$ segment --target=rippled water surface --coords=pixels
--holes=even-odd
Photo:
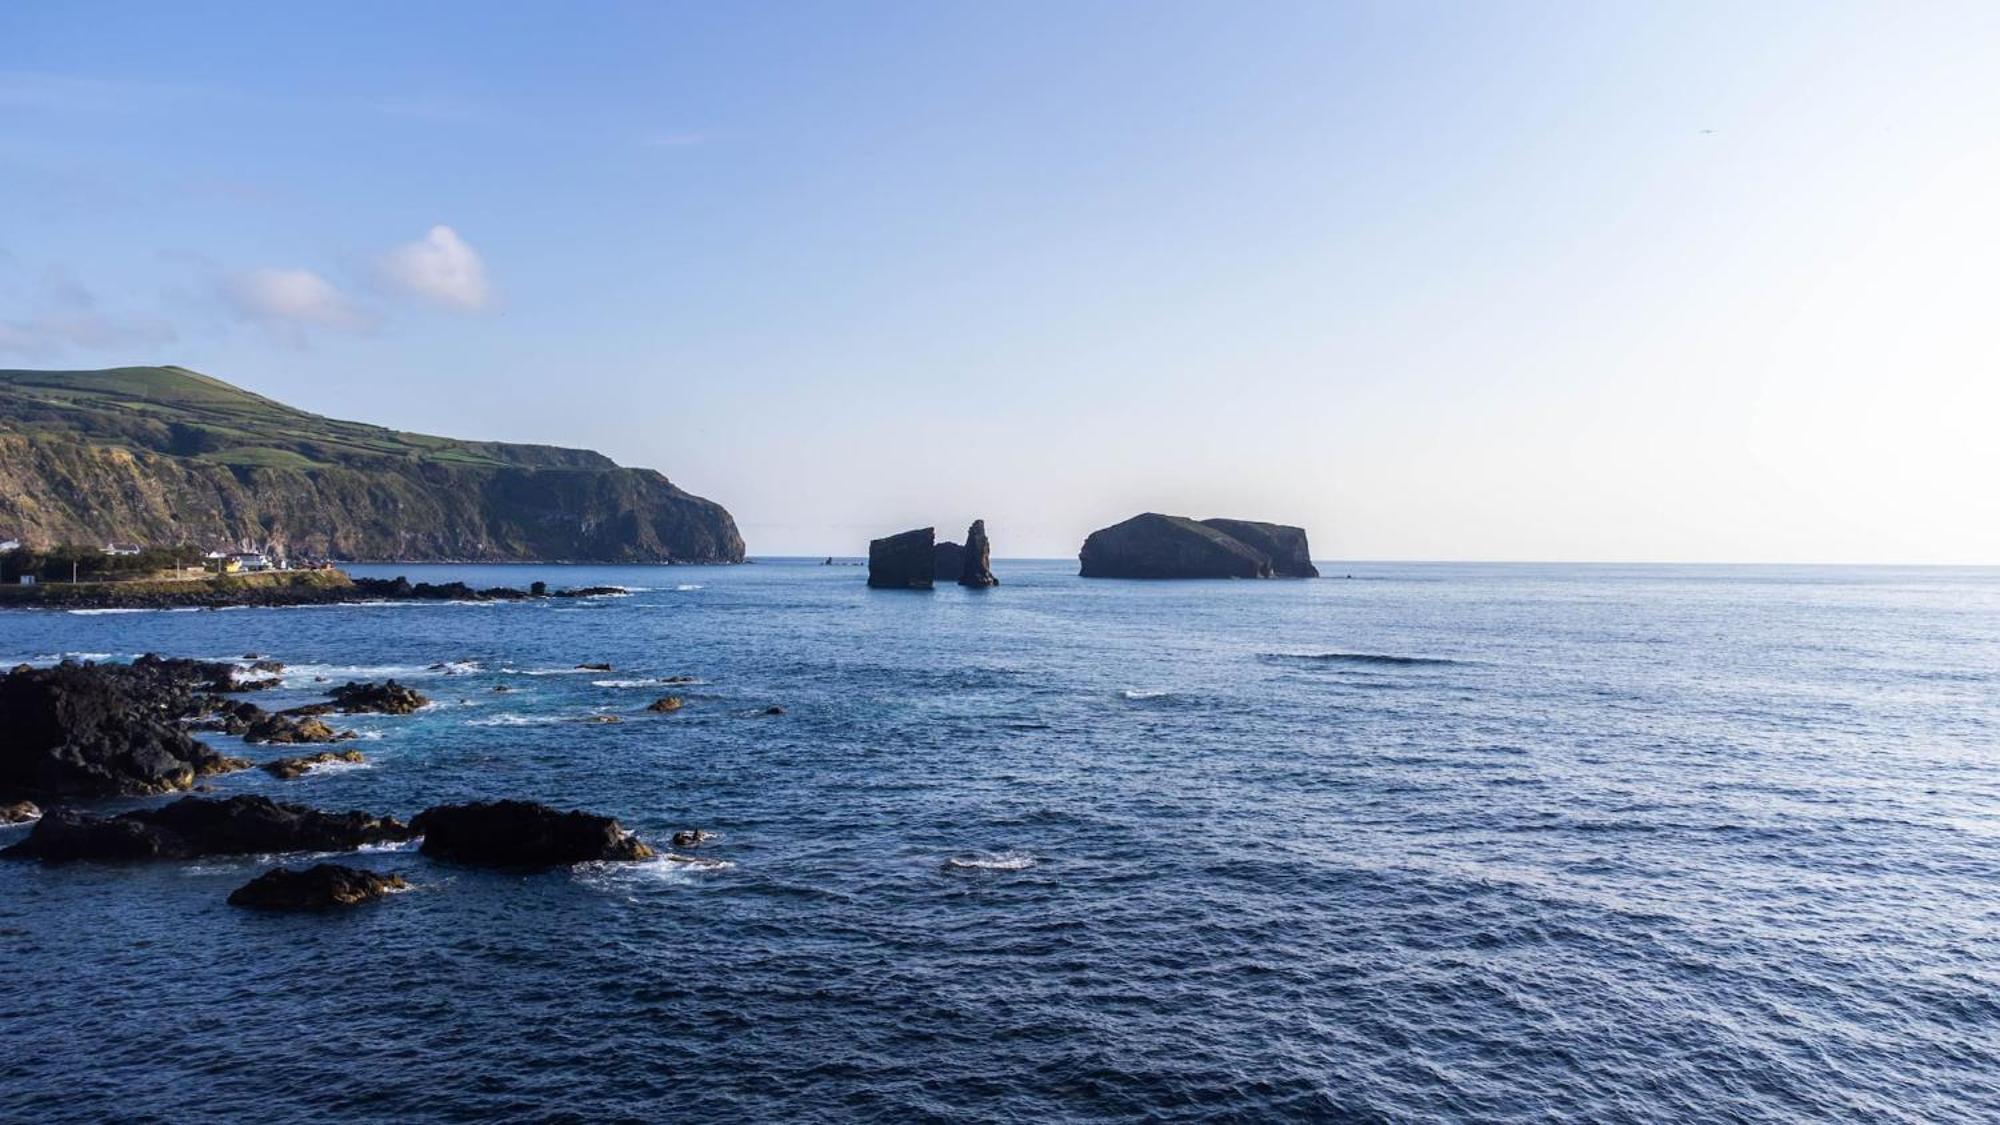
[[[0,864],[0,1120],[327,1121],[934,1119],[1770,1120],[1991,1121],[2000,1116],[2000,571],[1332,565],[1324,582],[1144,583],[1078,580],[1072,563],[1001,563],[998,591],[868,592],[856,568],[767,562],[736,568],[361,568],[487,583],[626,584],[631,596],[571,602],[0,616],[0,660],[266,653],[291,663],[286,702],[345,679],[396,676],[437,701],[413,718],[356,717],[370,764],[280,782],[258,771],[218,778],[217,789],[407,816],[434,802],[511,795],[611,813],[654,840],[697,825],[717,833],[711,871],[658,863],[527,874],[452,868],[400,849],[355,858],[418,884],[387,902],[327,916],[269,916],[224,905],[270,858],[129,866]],[[675,715],[642,711],[667,692],[688,700]]]

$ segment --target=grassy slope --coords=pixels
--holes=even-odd
[[[411,461],[452,465],[590,468],[612,469],[612,461],[592,452],[544,446],[468,441],[404,432],[309,414],[188,369],[169,366],[80,371],[0,370],[0,426],[26,433],[59,433],[98,444],[168,453],[219,464],[298,468]]]

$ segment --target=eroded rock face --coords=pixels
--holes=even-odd
[[[156,809],[141,810],[106,817],[70,809],[52,810],[39,821],[29,836],[0,855],[46,861],[192,858],[202,856],[307,851],[348,851],[370,844],[410,839],[411,827],[395,820],[359,812],[327,813],[299,805],[278,803],[256,795],[221,799],[187,797]]]
[[[40,818],[42,814],[38,806],[29,800],[0,804],[0,825],[12,825],[31,822]]]
[[[411,825],[424,839],[421,850],[426,855],[468,864],[508,867],[544,867],[605,860],[638,860],[653,857],[653,850],[619,825],[615,819],[581,812],[563,812],[537,803],[510,800],[434,807],[419,814]]]
[[[886,589],[933,589],[936,564],[934,528],[922,528],[870,541],[868,587]]]
[[[329,694],[337,710],[343,713],[378,713],[394,715],[406,715],[429,703],[428,698],[390,678],[381,684],[352,682],[332,690]]]
[[[319,864],[305,869],[274,868],[234,891],[227,900],[230,905],[277,910],[313,910],[355,905],[378,900],[393,891],[405,889],[410,885],[400,876],[381,874],[333,864]]]
[[[1319,578],[1319,572],[1311,560],[1306,533],[1301,527],[1253,521],[1214,518],[1201,521],[1205,526],[1216,529],[1261,552],[1270,559],[1274,576],[1281,577]]]
[[[667,713],[681,710],[684,706],[684,701],[681,696],[662,696],[647,706],[646,711],[658,713]]]
[[[935,544],[933,576],[935,582],[955,582],[959,580],[965,566],[965,548],[958,543],[950,541],[940,541]]]
[[[1188,518],[1148,512],[1090,534],[1080,552],[1081,576],[1127,578],[1252,578],[1272,576],[1269,558],[1225,533]]]
[[[1150,512],[1090,534],[1080,553],[1082,577],[1167,579],[1176,578],[1235,578],[1318,577],[1318,572],[1310,562],[1304,529],[1282,525],[1223,519],[1200,521]]]
[[[298,717],[281,713],[262,715],[252,721],[242,733],[245,741],[254,744],[293,745],[326,743],[356,738],[354,731],[338,731],[316,717]]]
[[[49,798],[153,795],[187,789],[200,777],[245,767],[247,762],[225,757],[189,735],[179,720],[204,714],[210,706],[203,692],[233,676],[232,666],[163,661],[148,656],[129,666],[67,663],[49,668],[18,667],[0,680],[0,798]]]
[[[977,588],[998,586],[999,582],[991,570],[990,547],[983,519],[979,519],[970,525],[962,555],[961,571],[956,581],[962,586]]]

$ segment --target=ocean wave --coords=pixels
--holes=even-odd
[[[675,592],[688,592],[697,591],[705,588],[703,584],[681,584],[674,587]]]
[[[1466,662],[1447,658],[1368,653],[1338,652],[1318,653],[1261,653],[1259,658],[1268,662],[1331,663],[1412,666],[1431,666],[1458,665]]]
[[[111,608],[90,608],[72,609],[65,611],[71,615],[86,616],[135,614],[139,613],[160,612],[157,608],[146,607],[136,608],[115,607]]]
[[[564,716],[542,715],[526,715],[515,713],[502,713],[481,718],[465,720],[465,725],[479,727],[507,727],[551,724],[564,721]]]
[[[1145,701],[1166,698],[1170,696],[1171,692],[1161,689],[1125,689],[1120,692],[1122,698],[1134,701]]]
[[[354,850],[359,853],[395,853],[416,851],[421,844],[421,836],[410,840],[362,844]]]
[[[656,687],[662,686],[663,681],[656,679],[644,678],[640,679],[609,679],[592,681],[592,686],[608,688],[633,688]]]
[[[1035,866],[1037,861],[1033,856],[1011,852],[988,856],[972,855],[950,857],[943,862],[942,869],[949,870],[1019,871]]]

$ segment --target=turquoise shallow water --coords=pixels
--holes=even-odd
[[[284,701],[350,677],[406,679],[437,702],[412,718],[357,717],[369,765],[279,783],[258,771],[220,778],[216,788],[407,816],[435,801],[514,795],[611,813],[653,839],[695,825],[717,832],[711,871],[656,864],[520,875],[449,868],[396,849],[356,859],[419,884],[389,902],[328,917],[271,917],[228,908],[222,899],[268,860],[0,869],[0,1120],[1125,1120],[1271,1119],[1992,1121],[2000,1110],[2000,570],[1326,565],[1324,582],[1132,583],[1076,579],[1073,563],[1000,563],[998,591],[867,592],[859,569],[772,561],[737,568],[369,567],[362,572],[489,583],[625,584],[631,596],[579,602],[0,616],[0,661],[267,653],[293,665]],[[689,702],[674,716],[640,711],[668,691]]]

